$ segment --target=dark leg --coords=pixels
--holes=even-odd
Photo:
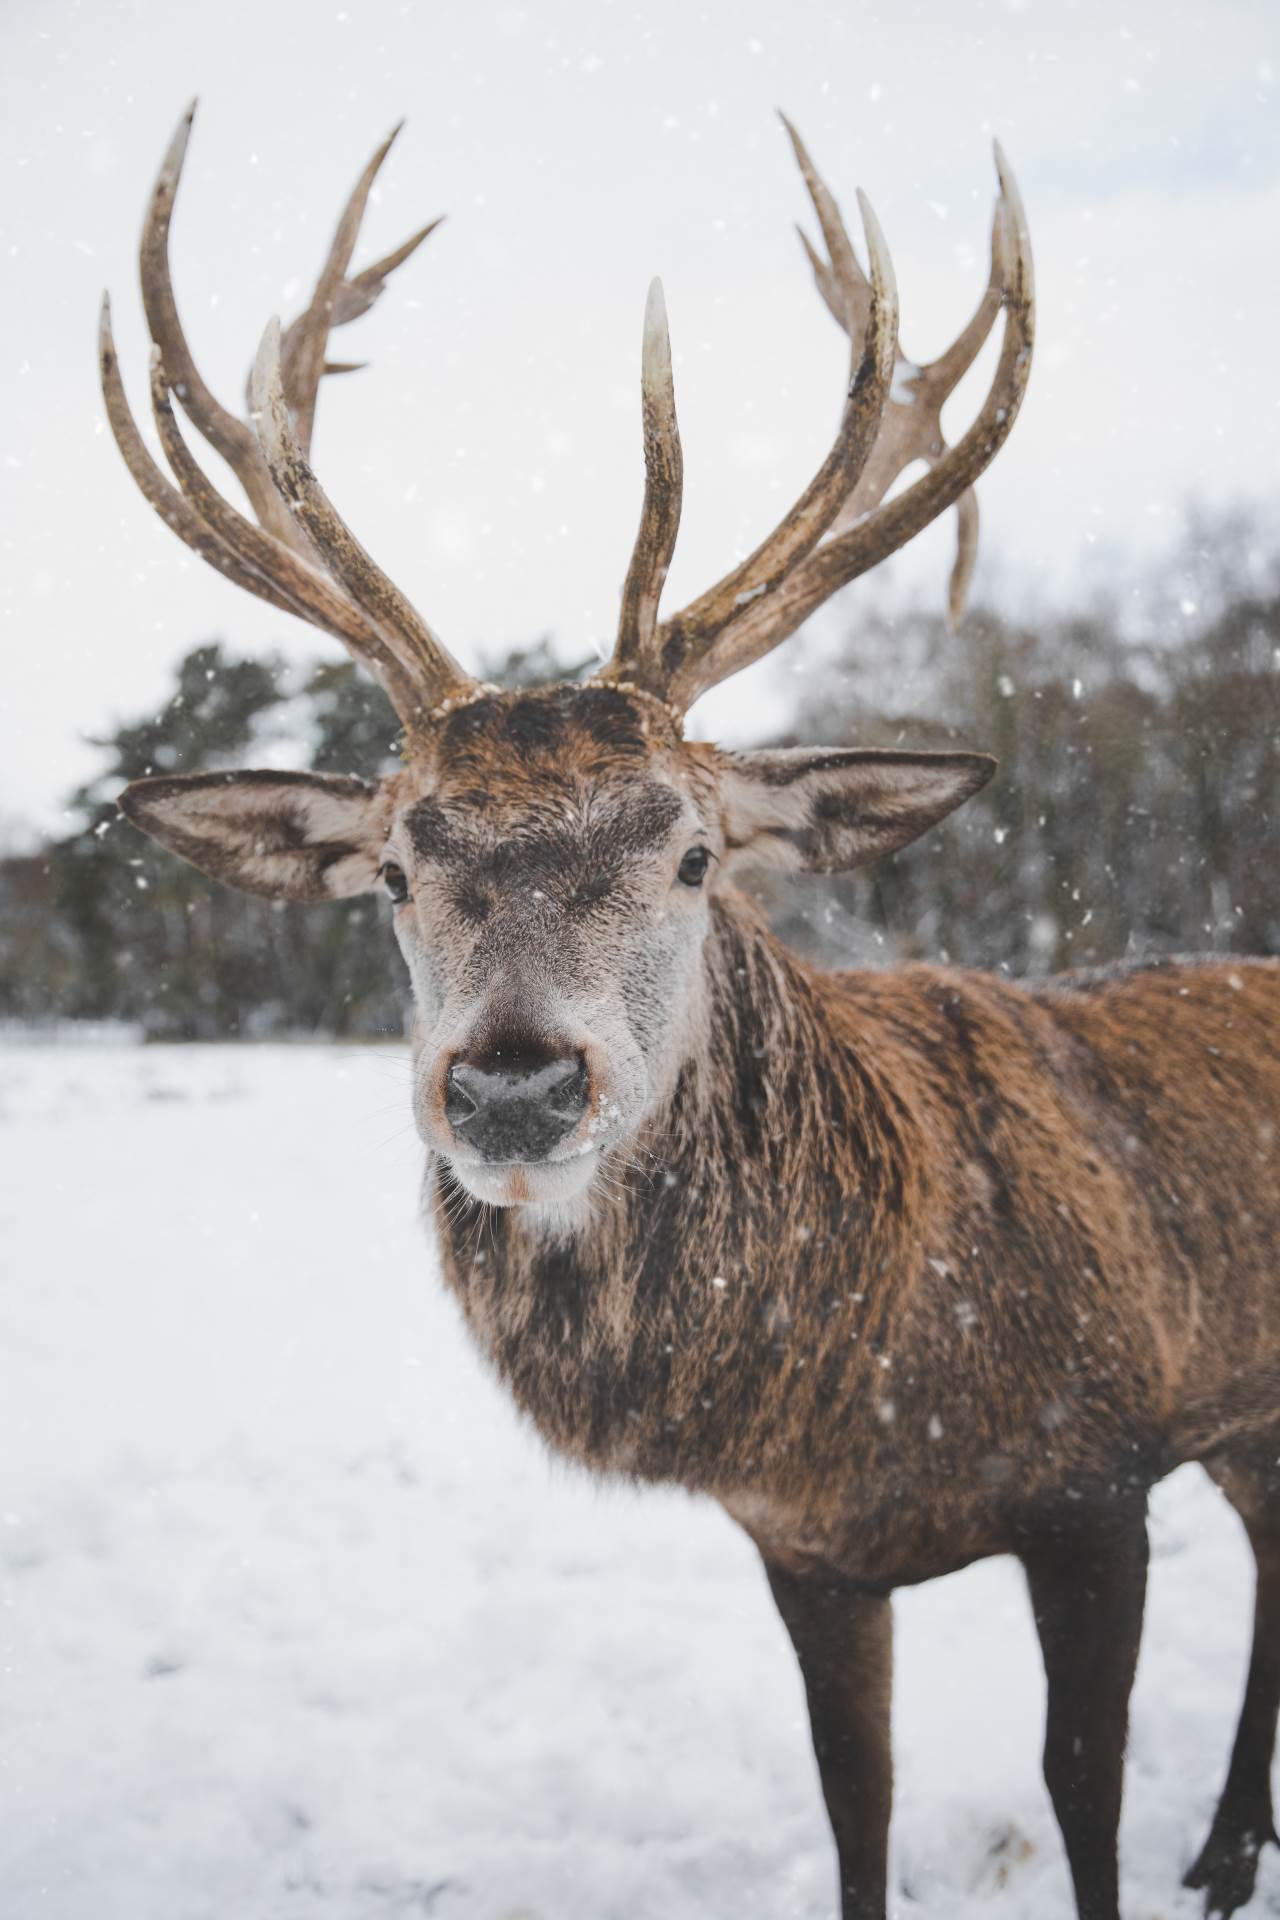
[[[1240,1462],[1213,1462],[1209,1469],[1243,1519],[1258,1564],[1252,1652],[1242,1709],[1224,1790],[1203,1850],[1185,1877],[1185,1885],[1206,1889],[1206,1912],[1228,1916],[1251,1899],[1262,1844],[1276,1840],[1270,1778],[1280,1698],[1280,1484],[1275,1477],[1275,1448],[1268,1450],[1268,1468]]]
[[[1114,1512],[1072,1514],[1057,1530],[1037,1532],[1022,1550],[1049,1687],[1043,1770],[1066,1847],[1080,1920],[1119,1920],[1117,1846],[1129,1698],[1138,1651],[1145,1597],[1147,1546],[1144,1503]]]
[[[890,1711],[892,1672],[892,1615],[888,1595],[813,1576],[797,1577],[765,1562],[772,1592],[797,1654],[806,1691],[814,1749],[837,1850],[842,1920],[885,1920],[887,1852],[892,1790]]]

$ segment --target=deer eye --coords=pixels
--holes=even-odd
[[[712,856],[707,848],[699,846],[691,849],[686,853],[680,863],[677,873],[677,878],[683,885],[693,888],[700,887],[706,875]]]
[[[386,862],[379,870],[389,897],[394,905],[404,904],[409,899],[409,890],[406,876],[402,868],[393,862]]]

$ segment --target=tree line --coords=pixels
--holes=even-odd
[[[933,957],[1025,975],[1172,951],[1280,952],[1280,569],[1245,525],[1195,532],[1145,597],[1140,619],[1120,603],[1022,621],[978,611],[953,635],[928,614],[862,613],[846,648],[804,680],[772,738],[779,743],[979,748],[997,755],[1001,769],[989,788],[917,846],[862,873],[826,881],[762,878],[753,884],[781,932],[827,964],[881,964],[899,957]],[[305,1033],[347,1036],[401,1035],[408,990],[382,901],[373,897],[316,907],[279,907],[229,892],[160,850],[117,815],[113,796],[138,775],[253,763],[273,741],[307,741],[311,768],[370,775],[395,765],[398,725],[382,694],[350,664],[320,664],[299,677],[278,659],[243,660],[214,640],[185,655],[164,708],[101,738],[101,774],[69,798],[76,828],[31,854],[0,860],[0,1020],[128,1020],[157,1038],[206,1039]],[[556,674],[543,644],[492,669],[493,677],[530,685]]]

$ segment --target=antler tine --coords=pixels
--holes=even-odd
[[[345,205],[307,308],[285,330],[282,343],[283,382],[300,447],[309,455],[314,428],[316,402],[321,378],[326,371],[354,371],[355,367],[341,363],[327,368],[325,355],[331,330],[366,313],[381,293],[389,275],[415,252],[440,222],[434,219],[385,257],[349,280],[346,276],[373,185],[402,128],[403,120],[393,129],[368,162]]]
[[[660,597],[676,542],[682,507],[683,457],[676,414],[670,343],[664,295],[660,280],[654,278],[647,297],[642,350],[642,410],[646,480],[641,522],[624,586],[615,656],[640,670],[652,652]]]
[[[844,302],[831,265],[814,247],[804,228],[797,223],[796,232],[806,256],[820,294],[832,316],[845,331],[852,334],[856,328],[848,323]],[[858,331],[865,323],[865,317],[857,321]]]
[[[341,284],[334,306],[330,328],[348,323],[366,313],[380,296],[391,273],[414,253],[445,219],[440,214],[385,257]],[[369,365],[364,361],[332,361],[325,357],[321,373],[326,376],[362,371]],[[289,392],[287,357],[291,328],[286,328],[282,356],[286,362],[286,396]]]
[[[742,563],[663,626],[660,647],[652,649],[649,662],[638,662],[620,648],[607,672],[610,678],[633,677],[661,692],[661,683],[707,652],[750,602],[771,594],[826,533],[873,449],[892,381],[897,335],[897,290],[890,257],[876,217],[864,194],[858,196],[870,263],[869,304],[865,337],[852,340],[849,384],[839,429],[829,453],[811,482],[779,525]],[[856,269],[856,259],[835,200],[817,173],[796,132],[785,120],[822,228],[839,270]]]
[[[251,379],[253,413],[260,443],[276,488],[297,514],[313,546],[328,571],[386,639],[413,674],[416,699],[414,713],[405,720],[424,722],[441,699],[474,686],[407,598],[377,566],[332,506],[311,468],[292,425],[282,379],[280,322],[273,318],[264,333]]]
[[[112,333],[109,298],[104,294],[100,322],[100,372],[108,422],[129,471],[147,501],[183,542],[229,581],[279,609],[322,627],[364,660],[398,711],[413,709],[412,687],[404,672],[359,611],[333,592],[327,601],[314,592],[292,590],[291,568],[304,575],[303,588],[326,587],[297,556],[221,500],[195,465],[178,432],[169,401],[167,379],[155,348],[153,366],[164,385],[163,407],[168,429],[161,436],[172,457],[171,441],[177,440],[190,470],[222,513],[237,523],[244,539],[227,541],[221,528],[203,517],[195,502],[198,489],[184,485],[181,492],[152,458],[137,427],[125,394]],[[291,580],[289,588],[271,574]]]
[[[152,409],[161,443],[188,508],[204,534],[248,572],[252,580],[265,581],[271,590],[262,596],[339,639],[362,660],[387,691],[395,708],[408,718],[419,705],[408,670],[360,608],[303,557],[237,511],[215,488],[195,461],[183,437],[170,400],[171,385],[158,348],[153,348],[151,368]]]
[[[994,152],[1001,190],[1002,216],[993,227],[993,249],[1006,320],[999,359],[989,392],[973,425],[917,482],[854,526],[813,551],[770,595],[747,607],[715,648],[684,663],[665,690],[668,699],[685,710],[706,689],[748,665],[782,642],[833,593],[896,551],[966,493],[1006,439],[1021,404],[1029,372],[1034,336],[1034,291],[1030,240],[1018,188],[998,142]]]
[[[285,596],[268,580],[256,574],[228,550],[188,504],[183,495],[153,459],[137,427],[125,393],[112,331],[109,295],[104,293],[100,310],[99,359],[102,389],[109,425],[129,471],[147,501],[189,547],[236,584],[283,609],[292,611]]]
[[[941,426],[941,410],[989,337],[1002,303],[1002,285],[999,265],[1002,204],[998,199],[993,221],[991,259],[987,285],[971,318],[951,346],[934,361],[921,367],[906,357],[899,344],[894,383],[877,442],[863,472],[831,527],[835,535],[852,527],[879,505],[901,472],[919,458],[932,465],[948,448]],[[948,590],[948,620],[952,627],[960,623],[977,555],[978,512],[976,500],[963,495],[957,503],[957,549]],[[829,289],[834,272],[809,249],[820,294],[842,325],[839,296],[833,298]]]
[[[872,299],[872,287],[857,258],[835,200],[815,166],[797,129],[784,113],[780,115],[818,222],[831,261],[822,262],[803,228],[796,227],[830,311],[852,337],[860,336],[866,327]]]
[[[430,235],[443,223],[446,215],[436,216],[390,252],[346,281],[340,289],[335,314],[335,324],[342,324],[365,313],[380,296],[390,275],[412,256]]]
[[[361,613],[330,588],[327,597],[318,590],[328,587],[296,554],[242,516],[220,498],[196,466],[180,436],[168,397],[168,383],[157,349],[153,350],[153,402],[156,379],[163,383],[163,406],[156,408],[163,441],[172,459],[177,441],[189,475],[180,491],[153,459],[142,438],[127,401],[112,333],[109,298],[104,294],[100,322],[100,372],[109,425],[129,471],[147,501],[185,544],[228,580],[279,609],[325,629],[363,660],[384,688],[398,712],[410,712],[416,704],[409,678]],[[222,515],[235,524],[241,537],[228,539]],[[218,516],[202,517],[202,503],[219,510]],[[200,485],[188,484],[192,475]]]
[[[194,425],[219,455],[226,460],[241,483],[259,520],[287,544],[298,545],[298,534],[276,495],[252,432],[245,423],[221,405],[204,380],[193,358],[178,314],[169,259],[169,231],[197,102],[193,100],[178,126],[166,152],[145,216],[140,248],[140,273],[143,302],[151,337],[160,348],[174,388]]]
[[[952,344],[932,362],[920,369],[919,380],[941,391],[944,397],[950,394],[973,363],[991,332],[1003,302],[1003,283],[1001,263],[1004,257],[1005,208],[1003,192],[997,199],[993,214],[988,281],[971,318]]]
[[[947,601],[947,625],[953,631],[959,626],[966,608],[969,589],[977,560],[980,530],[980,511],[976,493],[971,486],[956,501],[956,552],[948,582]]]

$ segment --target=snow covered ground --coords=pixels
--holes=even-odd
[[[681,1496],[602,1489],[550,1462],[468,1350],[415,1215],[418,1150],[408,1123],[404,1057],[355,1049],[10,1049],[0,1056],[0,1908],[2,1920],[448,1920],[831,1919],[833,1871],[795,1670],[751,1548],[719,1511]],[[895,1856],[900,1915],[1068,1920],[1067,1876],[1038,1771],[1042,1683],[1021,1580],[1011,1564],[991,1563],[899,1598]],[[1221,1780],[1242,1679],[1251,1580],[1236,1518],[1194,1470],[1161,1488],[1155,1507],[1153,1584],[1134,1711],[1123,1841],[1127,1916],[1139,1920],[1198,1915],[1199,1899],[1177,1891]],[[1265,1858],[1254,1912],[1280,1913],[1280,1857]]]

